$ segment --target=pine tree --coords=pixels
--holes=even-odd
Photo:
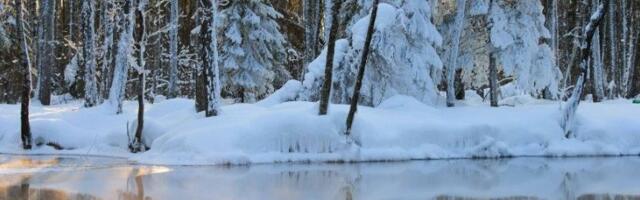
[[[31,98],[31,86],[32,82],[31,75],[31,62],[29,58],[28,46],[27,45],[25,30],[23,22],[23,13],[22,0],[15,0],[15,16],[17,31],[18,42],[20,46],[19,60],[22,70],[23,70],[22,75],[23,81],[22,88],[21,111],[21,136],[22,144],[24,149],[31,149],[32,145],[31,130],[29,120],[29,106]]]
[[[94,0],[86,0],[83,2],[82,13],[83,17],[82,22],[83,33],[84,38],[83,45],[83,49],[84,67],[85,71],[84,75],[85,91],[85,107],[92,107],[98,104],[99,95],[97,87],[96,72],[96,59],[94,54],[95,48],[94,24],[95,16],[95,4]]]
[[[274,80],[279,79],[288,79],[286,71],[282,63],[285,54],[284,49],[285,40],[279,29],[276,19],[282,16],[267,1],[255,0],[239,0],[230,2],[228,6],[220,11],[220,21],[218,29],[223,33],[220,49],[220,59],[224,76],[221,77],[225,86],[226,92],[240,98],[240,102],[254,102],[266,96],[274,90]]]

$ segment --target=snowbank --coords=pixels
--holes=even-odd
[[[126,124],[135,122],[136,102],[126,102],[123,115],[115,115],[103,107],[84,109],[81,102],[45,107],[33,106],[31,117],[34,138],[48,142],[55,142],[70,150],[55,151],[50,147],[42,146],[28,152],[20,149],[19,128],[19,105],[0,105],[0,152],[23,154],[82,154],[124,157],[144,163],[192,165],[291,162],[362,161],[378,161],[455,158],[485,158],[515,156],[583,156],[606,155],[640,155],[640,118],[636,117],[640,107],[625,100],[610,101],[596,104],[584,102],[578,110],[578,127],[575,139],[564,139],[559,123],[559,103],[544,102],[510,107],[491,108],[483,104],[451,108],[426,106],[413,98],[405,96],[396,96],[385,101],[376,108],[360,107],[354,125],[353,136],[362,146],[348,145],[343,134],[348,105],[331,105],[329,115],[317,116],[317,102],[295,102],[277,103],[290,97],[289,93],[299,88],[300,83],[291,83],[291,91],[266,102],[254,104],[236,104],[222,107],[222,116],[205,119],[202,113],[195,113],[193,101],[181,99],[168,100],[147,106],[145,132],[147,142],[151,143],[151,150],[141,154],[128,154],[126,146]]]

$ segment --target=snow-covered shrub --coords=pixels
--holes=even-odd
[[[434,48],[442,44],[442,38],[430,20],[431,10],[426,0],[406,0],[398,7],[382,2],[379,7],[371,49],[363,83],[361,104],[372,106],[377,105],[387,98],[400,94],[411,96],[425,103],[433,103],[437,93],[436,84],[439,80],[442,68],[442,61]],[[348,36],[346,40],[338,40],[336,46],[334,77],[332,96],[333,103],[349,103],[359,64],[369,21],[369,14],[356,22],[348,28]],[[308,73],[306,74],[300,99],[313,101],[317,100],[319,87],[322,83],[326,53],[324,52],[310,64]]]

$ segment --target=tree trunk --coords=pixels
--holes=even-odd
[[[130,147],[131,153],[145,152],[148,148],[143,140],[144,116],[144,112],[145,108],[144,103],[145,79],[145,52],[147,36],[146,29],[144,9],[146,6],[146,0],[142,0],[140,1],[136,0],[140,5],[136,6],[135,12],[136,26],[135,43],[139,50],[137,62],[138,68],[137,70],[139,85],[137,97],[138,104],[137,123],[135,137]]]
[[[91,107],[96,106],[98,102],[98,98],[99,94],[97,89],[96,70],[96,61],[94,53],[95,49],[94,28],[95,12],[94,14],[95,4],[94,0],[84,0],[82,9],[83,21],[82,25],[84,34],[83,49],[84,65],[85,71],[84,75],[85,83],[85,102],[84,107]]]
[[[32,145],[31,132],[29,118],[29,107],[31,96],[31,86],[32,82],[31,75],[31,61],[30,63],[28,48],[26,40],[25,30],[23,22],[23,15],[22,0],[15,0],[15,5],[16,9],[15,16],[17,31],[18,40],[20,47],[19,59],[21,67],[23,71],[22,97],[21,102],[21,136],[22,144],[24,149],[31,149]]]
[[[365,40],[362,56],[359,67],[356,81],[353,92],[353,96],[351,100],[350,107],[346,122],[346,130],[345,135],[349,136],[351,133],[352,126],[357,109],[358,101],[360,96],[360,92],[365,71],[367,61],[370,49],[371,40],[375,31],[374,27],[377,16],[377,13],[379,0],[374,0],[373,6],[367,33]]]
[[[569,138],[572,137],[572,127],[575,114],[579,104],[588,74],[589,65],[590,65],[589,59],[591,55],[591,47],[595,32],[602,22],[603,17],[606,15],[609,0],[603,0],[595,12],[590,18],[589,23],[583,28],[581,45],[580,46],[580,53],[581,61],[579,67],[581,73],[578,78],[577,82],[571,96],[567,102],[563,109],[563,115],[561,119],[561,124],[565,133],[565,138]]]
[[[304,42],[304,54],[303,67],[307,68],[306,67],[309,63],[313,61],[318,54],[318,34],[317,34],[320,24],[319,22],[321,18],[320,16],[321,12],[321,0],[303,0],[303,16],[305,33]],[[302,69],[300,75],[299,80],[303,80],[303,77],[305,73],[305,69]]]
[[[203,71],[205,73],[206,83],[207,106],[205,114],[208,117],[217,116],[219,113],[221,103],[220,101],[221,85],[219,77],[218,54],[216,23],[215,17],[217,12],[217,3],[212,3],[208,0],[203,1],[204,7],[204,15],[205,19],[201,26],[202,47]]]
[[[457,13],[455,19],[452,36],[453,37],[451,51],[449,55],[449,59],[448,63],[449,65],[446,70],[447,87],[446,96],[447,106],[451,107],[455,106],[455,87],[454,89],[455,81],[455,75],[457,66],[457,62],[459,51],[461,33],[464,28],[465,9],[466,5],[466,0],[457,0]]]
[[[55,22],[55,8],[56,0],[41,0],[40,11],[40,22],[37,33],[38,37],[37,60],[38,68],[37,95],[42,105],[50,105],[51,101],[51,78],[53,70],[52,70],[55,65],[55,32],[54,28]]]
[[[170,24],[171,28],[169,32],[169,67],[170,68],[169,75],[168,98],[173,98],[177,97],[179,93],[178,80],[178,41],[179,5],[178,0],[171,0],[170,20]]]
[[[335,47],[335,42],[337,38],[338,27],[339,19],[338,15],[343,0],[334,0],[334,4],[332,7],[332,16],[331,30],[329,36],[327,55],[325,66],[325,73],[324,80],[321,91],[321,95],[319,109],[319,115],[326,115],[328,110],[328,106],[331,94],[332,81]]]
[[[498,82],[498,72],[496,64],[496,60],[494,52],[495,51],[491,40],[491,36],[489,36],[489,45],[488,43],[489,49],[489,84],[490,92],[489,90],[490,99],[490,103],[491,107],[498,107],[498,97],[499,93],[498,88],[499,87]],[[490,34],[493,23],[489,16],[491,12],[493,6],[493,0],[489,0],[489,10],[487,16],[487,22],[489,23],[488,28],[489,34]]]
[[[204,63],[207,55],[206,48],[210,45],[205,42],[210,41],[204,37],[209,37],[209,36],[204,29],[208,29],[209,24],[208,22],[208,18],[206,15],[206,9],[205,5],[207,0],[198,0],[197,13],[196,20],[200,25],[200,32],[197,36],[196,48],[196,52],[198,52],[198,57],[196,66],[195,71],[195,101],[196,111],[199,112],[206,111],[208,106],[207,99],[208,99],[206,89],[206,71],[204,66],[208,66],[208,63]]]
[[[115,68],[112,83],[109,94],[109,102],[115,109],[117,115],[123,112],[122,105],[125,95],[129,65],[128,61],[131,54],[131,50],[130,43],[131,43],[134,26],[134,22],[132,10],[132,0],[126,0],[124,3],[124,15],[122,19],[123,25],[120,29],[120,34],[116,59],[115,64]]]

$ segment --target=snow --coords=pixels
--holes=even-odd
[[[130,101],[125,102],[122,115],[115,115],[108,104],[91,108],[83,108],[81,101],[44,107],[37,105],[32,106],[31,120],[34,141],[58,143],[68,150],[57,150],[43,145],[28,152],[20,149],[18,105],[0,105],[0,153],[98,155],[120,157],[143,163],[160,164],[195,165],[237,164],[287,162],[368,161],[393,161],[419,159],[472,158],[487,158],[511,156],[584,156],[607,155],[640,155],[640,118],[634,117],[640,110],[640,105],[631,104],[629,100],[614,100],[596,104],[584,101],[576,114],[575,137],[566,140],[559,122],[561,114],[558,104],[552,101],[529,101],[523,100],[506,107],[492,108],[485,104],[478,104],[478,97],[472,98],[454,108],[434,107],[426,105],[410,96],[394,96],[383,102],[376,108],[360,107],[353,128],[353,136],[362,146],[348,145],[343,134],[348,105],[332,105],[328,116],[317,116],[317,102],[288,101],[300,86],[300,82],[289,82],[278,94],[256,104],[238,104],[222,106],[220,116],[205,118],[203,113],[195,113],[193,100],[173,99],[147,105],[144,136],[147,143],[151,145],[151,150],[141,154],[129,154],[127,148],[127,122],[132,129],[137,111],[136,102]],[[508,98],[500,104],[507,104]]]

